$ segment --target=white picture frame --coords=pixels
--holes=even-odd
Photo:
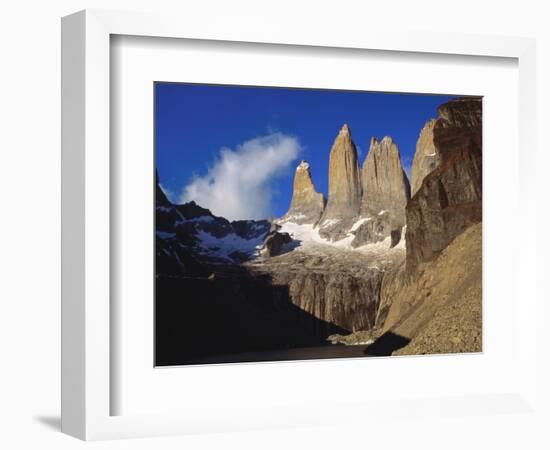
[[[334,35],[313,26],[308,31],[251,23],[236,27],[229,24],[211,29],[186,16],[87,10],[63,18],[62,25],[62,228],[62,430],[66,433],[87,440],[156,436],[201,432],[243,430],[271,427],[322,424],[381,414],[390,415],[396,400],[375,403],[351,402],[344,413],[332,414],[308,404],[301,409],[279,406],[268,413],[264,411],[234,414],[229,405],[221,405],[217,416],[188,413],[161,414],[112,415],[111,395],[114,388],[110,374],[112,324],[110,320],[111,190],[110,147],[111,143],[110,124],[110,40],[112,35],[171,38],[246,43],[295,45],[307,48],[358,49],[419,54],[437,54],[511,58],[518,61],[519,86],[518,90],[519,174],[517,193],[522,223],[534,230],[536,226],[534,183],[530,175],[535,172],[535,44],[533,39],[428,33],[424,34],[384,32],[371,27],[366,30],[349,29]],[[518,278],[525,287],[517,319],[519,355],[518,379],[513,389],[499,394],[466,396],[462,398],[429,398],[404,401],[400,406],[413,415],[427,407],[437,409],[441,415],[493,414],[507,408],[517,412],[536,411],[536,353],[529,344],[536,341],[536,318],[528,312],[536,310],[535,271],[532,266],[536,260],[536,237],[534,232],[523,238],[518,250]]]

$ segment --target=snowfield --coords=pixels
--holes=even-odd
[[[351,228],[350,231],[346,237],[338,241],[332,241],[325,239],[319,235],[319,231],[311,224],[305,224],[301,225],[291,222],[284,222],[279,232],[287,232],[295,240],[300,241],[300,245],[292,251],[323,250],[323,247],[342,250],[365,253],[369,254],[374,253],[386,252],[390,250],[391,238],[389,237],[383,241],[373,244],[368,244],[355,248],[350,245],[355,236],[351,232],[355,230],[363,223],[372,219],[369,218],[359,219]],[[399,251],[405,249],[405,241],[403,236],[398,245],[391,250]]]
[[[372,220],[371,216],[366,218],[363,218],[354,223],[350,230],[351,232],[355,231],[364,223]]]
[[[203,253],[208,255],[220,257],[232,262],[232,258],[228,256],[235,252],[247,254],[257,253],[257,247],[263,245],[263,236],[251,239],[245,239],[233,233],[231,233],[223,237],[218,238],[209,233],[199,229],[197,236],[200,242],[200,246]]]

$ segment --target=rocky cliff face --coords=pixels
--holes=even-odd
[[[435,147],[440,156],[440,162],[436,169],[425,177],[418,191],[408,204],[406,213],[407,223],[406,237],[407,253],[407,267],[409,271],[414,270],[419,263],[431,260],[437,256],[451,241],[468,227],[482,220],[482,104],[480,98],[459,98],[443,105],[438,109],[439,116],[434,125],[433,131]]]
[[[318,222],[323,212],[325,205],[325,199],[323,195],[317,192],[313,183],[311,176],[311,171],[310,166],[306,161],[302,161],[298,166],[295,174],[293,192],[291,204],[289,209],[285,216],[281,219],[283,221],[288,220],[300,224],[309,223],[314,224]]]
[[[419,189],[425,177],[436,168],[440,160],[439,152],[434,143],[434,128],[436,123],[436,119],[432,119],[423,126],[417,141],[415,153],[411,170],[411,196],[413,196]]]
[[[347,124],[345,124],[339,132],[330,151],[329,170],[329,193],[326,207],[319,223],[321,234],[330,239],[335,240],[344,237],[351,220],[358,215],[361,202],[362,191],[357,151]]]
[[[410,188],[408,179],[402,167],[399,150],[397,146],[390,137],[386,136],[380,142],[375,138],[371,139],[370,148],[362,169],[363,193],[361,208],[361,216],[375,216],[382,212],[388,212],[396,227],[405,225],[405,209],[410,196]]]
[[[314,254],[303,251],[295,251],[264,260],[254,260],[246,263],[247,269],[258,276],[262,274],[269,277],[273,285],[286,289],[291,303],[308,314],[317,325],[316,335],[327,337],[329,330],[323,327],[319,328],[319,324],[331,324],[347,332],[370,329],[374,324],[379,303],[381,282],[384,274],[382,258],[378,262],[376,258],[358,254],[348,254],[338,251]],[[381,267],[375,267],[377,261]]]
[[[365,219],[361,219],[360,224],[352,233],[354,236],[351,246],[355,248],[368,244],[372,244],[384,241],[389,237],[391,237],[390,249],[391,248],[395,247],[401,240],[403,228],[399,226],[395,226],[388,212],[383,212],[374,217],[370,217]]]

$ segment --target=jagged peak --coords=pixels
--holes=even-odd
[[[344,123],[339,132],[339,134],[345,134],[350,135],[351,133],[351,131],[349,125],[346,123]]]
[[[307,170],[311,169],[309,164],[306,160],[302,160],[298,166],[297,165],[296,171]]]
[[[381,142],[381,144],[385,144],[390,145],[393,143],[393,139],[389,136],[384,136]]]
[[[425,128],[429,128],[434,126],[437,120],[438,119],[432,118],[431,118],[424,124],[423,129]],[[422,133],[422,130],[421,131]]]
[[[384,149],[389,150],[394,146],[398,149],[397,144],[392,140],[394,139],[390,136],[385,136],[380,140],[379,141],[377,137],[373,136],[371,139],[370,146],[369,150],[374,149],[378,151],[380,151]]]

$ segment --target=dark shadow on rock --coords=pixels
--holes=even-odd
[[[406,346],[410,341],[410,339],[392,332],[388,331],[381,336],[372,344],[365,349],[365,354],[368,356],[391,356],[393,352]]]
[[[284,244],[281,250],[278,254],[277,256],[280,255],[288,253],[301,246],[303,241],[294,239],[291,242]]]
[[[348,334],[349,331],[313,316],[292,303],[288,285],[275,285],[269,275],[252,274],[242,267],[231,265],[224,267],[219,265],[211,268],[216,271],[207,276],[195,274],[184,277],[178,277],[157,275],[155,290],[155,361],[157,366],[189,364],[198,359],[240,353],[291,349],[295,348],[330,345],[326,340],[330,334]]]
[[[35,421],[36,421],[48,428],[55,431],[61,431],[61,420],[60,416],[36,416],[38,417],[34,417]]]

